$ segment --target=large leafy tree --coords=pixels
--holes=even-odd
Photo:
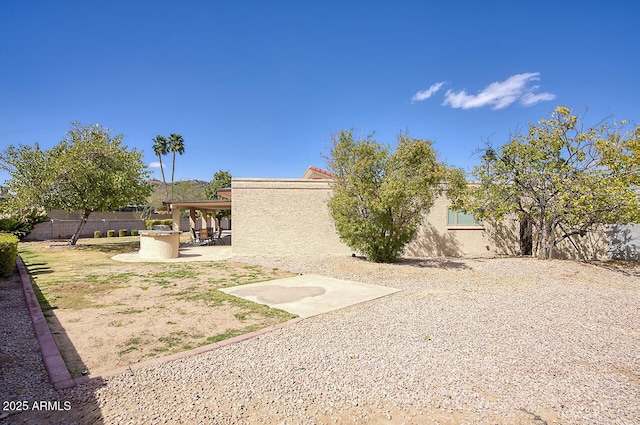
[[[174,183],[175,165],[175,161],[176,153],[182,155],[185,150],[183,137],[181,135],[173,133],[174,134],[170,134],[168,141],[168,146],[169,150],[172,154],[172,161],[171,184],[171,200],[173,200],[173,189]]]
[[[551,259],[555,245],[566,240],[578,249],[572,238],[585,235],[599,225],[631,222],[640,220],[639,198],[640,176],[640,127],[628,130],[624,121],[619,123],[602,122],[596,126],[585,129],[580,120],[567,108],[562,106],[555,109],[550,118],[531,124],[527,133],[515,135],[509,142],[499,148],[487,147],[482,158],[482,164],[474,169],[473,173],[479,184],[471,190],[465,208],[480,218],[490,217],[499,220],[512,213],[531,223],[536,231],[535,251],[538,258]]]
[[[208,199],[219,200],[224,199],[217,195],[217,190],[223,188],[227,188],[231,187],[232,174],[228,171],[220,170],[215,172],[212,181],[205,187],[205,194]],[[231,210],[217,210],[215,219],[216,218],[218,225],[218,235],[220,238],[222,230],[220,226],[220,220],[231,217]]]
[[[413,240],[424,217],[433,204],[436,197],[446,191],[451,197],[456,199],[465,186],[464,174],[459,170],[449,168],[439,161],[430,141],[410,137],[406,134],[399,135],[397,148],[392,152],[390,147],[379,144],[371,135],[364,139],[354,140],[352,131],[341,131],[334,139],[328,158],[328,167],[335,175],[332,197],[329,202],[329,208],[340,237],[351,248],[365,254],[368,260],[376,262],[393,262],[399,259],[406,244]]]
[[[60,143],[50,150],[44,151],[37,146],[9,146],[2,154],[3,165],[9,171],[11,178],[8,182],[9,196],[8,202],[16,209],[62,209],[70,212],[81,211],[81,223],[68,243],[74,246],[91,212],[116,210],[131,204],[143,203],[152,190],[147,180],[149,174],[142,160],[142,153],[134,149],[129,150],[122,143],[122,135],[111,137],[110,130],[98,124],[82,126],[78,123],[72,123],[71,129]]]
[[[2,153],[0,157],[0,167],[9,173],[11,179],[6,182],[4,194],[6,201],[3,205],[3,213],[14,216],[21,216],[42,210],[48,198],[49,188],[51,181],[50,177],[53,173],[53,165],[50,159],[50,152],[41,149],[38,143],[32,146],[24,145],[16,147],[10,145]]]
[[[205,189],[205,194],[208,199],[217,200],[224,199],[217,195],[217,190],[223,188],[227,188],[231,187],[232,174],[228,171],[223,170],[219,170],[214,173],[213,177]]]
[[[162,157],[168,154],[169,150],[169,145],[167,139],[161,135],[157,135],[153,140],[153,144],[152,148],[159,161],[161,171],[162,179],[165,191],[165,200],[168,200],[169,198],[168,188],[166,184],[166,180],[164,170],[164,166],[162,161]]]
[[[9,146],[0,156],[0,168],[9,172],[12,177],[0,191],[1,198],[0,207],[4,222],[0,226],[0,230],[12,232],[21,239],[28,235],[36,224],[48,220],[43,207],[43,200],[46,198],[42,183],[47,180],[52,170],[47,152],[40,149],[39,144],[33,146],[21,146],[17,147]]]

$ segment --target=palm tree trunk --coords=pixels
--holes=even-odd
[[[169,196],[168,189],[166,184],[166,180],[164,171],[164,167],[162,161],[161,156],[158,156],[160,165],[163,183],[163,184],[165,191],[165,200],[168,200]]]
[[[171,201],[173,200],[174,192],[174,180],[175,160],[175,151],[173,151],[172,160],[172,164],[171,183]]]

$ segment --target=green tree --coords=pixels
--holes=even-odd
[[[32,146],[22,145],[15,147],[11,145],[7,147],[0,157],[0,168],[8,172],[11,178],[6,182],[5,191],[6,201],[3,206],[3,213],[14,216],[20,216],[41,210],[47,199],[51,184],[52,166],[49,151],[43,151],[37,143]]]
[[[228,171],[220,170],[215,172],[213,178],[205,188],[205,195],[208,199],[217,200],[224,199],[217,195],[217,190],[223,188],[227,188],[231,187],[232,174]]]
[[[457,198],[465,185],[464,175],[460,170],[452,169],[437,161],[437,157],[430,141],[412,138],[405,134],[398,135],[398,145],[394,152],[374,140],[372,136],[355,141],[351,131],[341,131],[334,139],[328,158],[328,167],[335,175],[332,197],[329,202],[329,209],[341,239],[350,247],[365,254],[368,260],[376,262],[393,262],[399,259],[406,244],[413,240],[422,221],[437,196],[444,192]]]
[[[566,239],[578,250],[572,237],[583,236],[600,225],[638,221],[640,217],[639,199],[640,173],[640,127],[630,130],[626,129],[626,122],[616,123],[604,122],[586,129],[567,107],[559,106],[552,114],[550,119],[542,119],[536,124],[529,124],[528,133],[515,135],[510,141],[496,150],[489,145],[484,152],[481,165],[475,168],[473,173],[479,184],[471,190],[465,201],[465,208],[480,218],[492,218],[499,221],[511,214],[530,220],[536,232],[535,251],[537,258],[550,259],[555,246]]]
[[[174,197],[173,201],[189,201],[205,199],[205,188],[208,182],[195,180],[181,180],[175,183],[174,193]],[[156,180],[151,180],[152,188],[152,192],[146,202],[149,207],[149,214],[155,211],[165,210],[167,206],[163,202],[167,200],[164,194],[164,189],[162,183]]]
[[[147,180],[149,174],[142,160],[142,153],[135,149],[129,150],[122,143],[122,136],[109,137],[110,130],[98,124],[86,126],[82,126],[78,123],[72,123],[71,129],[64,140],[49,151],[41,151],[38,146],[21,146],[17,149],[10,146],[3,152],[2,159],[3,166],[9,171],[11,178],[8,185],[10,195],[8,201],[15,209],[27,209],[34,211],[45,209],[62,209],[68,211],[80,211],[82,220],[68,244],[74,246],[90,214],[94,211],[108,211],[120,209],[130,204],[142,204],[150,193],[151,187]]]
[[[205,194],[205,182],[201,182],[192,180],[182,180],[175,183],[175,192],[173,201],[186,201],[199,200],[204,198]]]
[[[217,190],[223,188],[227,188],[231,187],[232,174],[228,171],[220,170],[215,172],[212,181],[205,187],[205,194],[207,199],[220,200],[225,199],[217,195]],[[231,210],[216,210],[216,219],[218,231],[218,237],[220,237],[222,230],[220,226],[220,220],[231,217]]]
[[[154,143],[152,148],[154,152],[158,158],[160,166],[162,178],[163,183],[165,191],[165,200],[169,200],[168,186],[167,188],[162,157],[168,154],[169,150],[168,140],[162,135],[157,135],[153,140]]]
[[[178,134],[172,133],[174,134],[170,134],[168,142],[169,151],[172,153],[172,162],[171,185],[171,200],[173,200],[173,194],[175,163],[175,157],[177,152],[180,156],[185,152],[184,144],[184,140],[182,136]]]

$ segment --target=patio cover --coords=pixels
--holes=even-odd
[[[192,221],[195,221],[195,210],[200,210],[202,213],[203,222],[206,229],[206,216],[207,212],[214,212],[218,210],[231,210],[231,200],[206,200],[202,201],[177,201],[168,203],[172,211],[172,216],[174,225],[172,229],[180,231],[180,212],[189,208]]]

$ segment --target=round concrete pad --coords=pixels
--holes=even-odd
[[[217,245],[212,246],[181,246],[179,250],[179,257],[177,258],[157,260],[142,258],[138,255],[138,252],[119,254],[112,257],[113,260],[125,262],[166,262],[170,263],[212,261],[217,261],[229,259],[232,254],[232,246]]]
[[[218,289],[225,293],[292,313],[304,318],[328,312],[391,294],[399,291],[399,289],[309,274],[265,282]]]

